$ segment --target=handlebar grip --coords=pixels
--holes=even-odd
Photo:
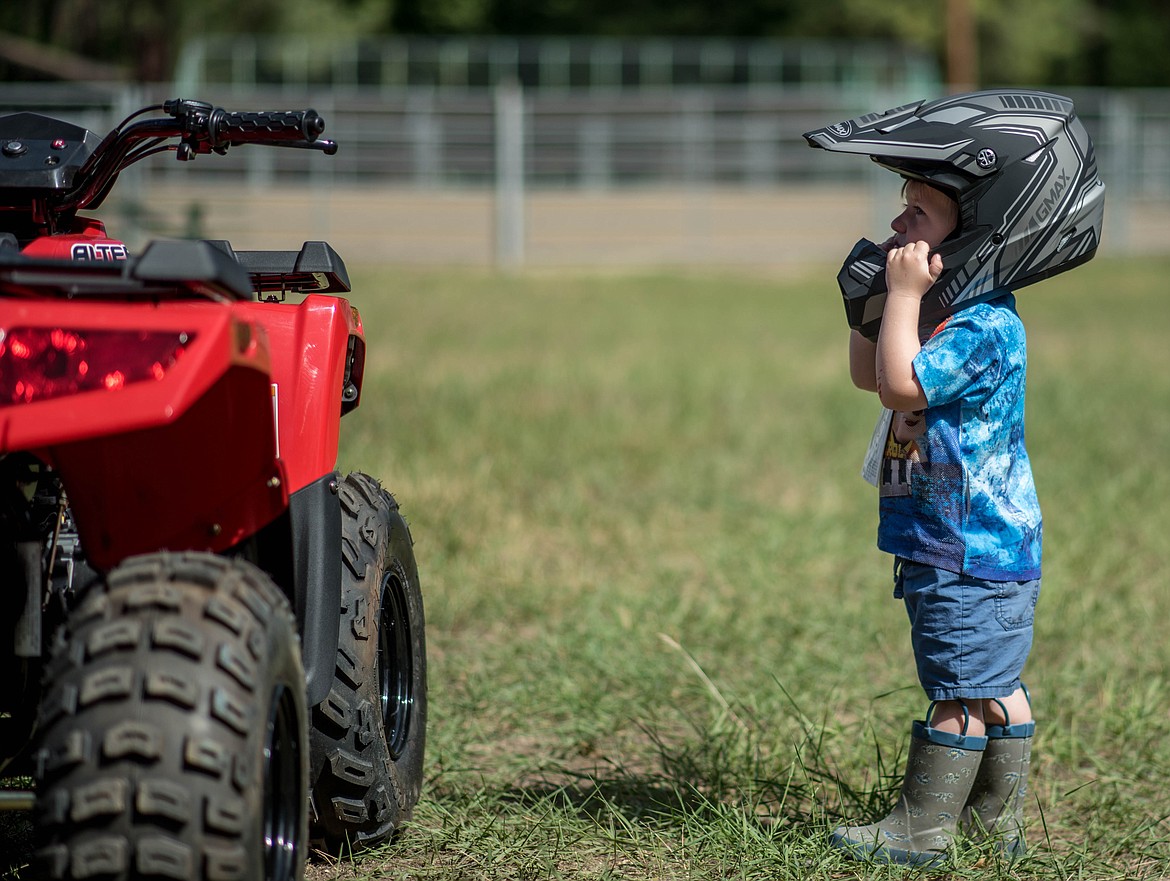
[[[284,141],[313,143],[325,129],[324,119],[314,110],[293,111],[229,112],[217,109],[211,115],[209,122],[209,135],[213,146],[229,143],[263,142]]]

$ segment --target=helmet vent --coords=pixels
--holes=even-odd
[[[1025,109],[1046,110],[1061,113],[1070,113],[1073,106],[1072,101],[1060,101],[1046,96],[1038,95],[1014,94],[1005,94],[1000,96],[1002,102],[1005,107],[1015,109]]]

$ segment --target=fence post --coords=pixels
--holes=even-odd
[[[613,126],[609,116],[592,113],[583,117],[579,131],[580,179],[581,187],[588,190],[601,190],[611,187],[613,177],[612,168]]]
[[[1131,184],[1134,177],[1140,175],[1140,158],[1135,147],[1139,127],[1132,104],[1123,92],[1114,91],[1106,93],[1103,109],[1104,149],[1098,148],[1098,155],[1103,157],[1102,178],[1107,186],[1106,195],[1105,229],[1102,238],[1111,250],[1126,253],[1134,250],[1130,235],[1129,218],[1132,207],[1133,190]]]
[[[495,161],[496,177],[495,200],[495,256],[497,265],[504,267],[517,267],[523,265],[525,256],[524,101],[522,89],[516,80],[504,80],[495,88]]]
[[[410,144],[414,186],[421,188],[435,188],[440,184],[442,177],[442,162],[443,134],[441,117],[435,109],[435,90],[431,87],[416,87],[408,90],[405,105],[405,126]]]

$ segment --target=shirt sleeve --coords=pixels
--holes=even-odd
[[[1000,382],[1004,365],[1004,354],[1010,342],[1006,339],[1004,317],[1015,317],[1011,311],[984,303],[962,310],[949,318],[927,341],[913,361],[913,367],[929,406],[933,407],[959,400],[976,405],[988,398]]]

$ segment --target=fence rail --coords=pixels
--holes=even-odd
[[[938,66],[931,54],[900,44],[877,42],[723,38],[489,37],[382,37],[326,42],[317,37],[235,35],[198,38],[187,42],[178,64],[177,82],[184,90],[229,85],[251,88],[276,85],[301,90],[326,87],[336,90],[383,88],[437,87],[451,90],[489,88],[512,81],[529,90],[609,91],[668,87],[781,86],[794,90],[809,86],[901,85],[917,91],[938,90]]]
[[[503,85],[494,89],[440,88],[317,90],[213,88],[196,96],[235,109],[312,106],[322,113],[342,150],[329,159],[307,151],[245,149],[187,164],[157,160],[132,168],[120,190],[128,237],[195,227],[192,216],[212,211],[210,193],[302,193],[312,202],[316,231],[328,236],[345,227],[330,193],[344,193],[345,206],[361,195],[374,205],[410,193],[437,201],[436,209],[459,193],[489,202],[482,233],[493,244],[486,259],[507,263],[542,262],[531,215],[539,198],[543,217],[554,204],[566,211],[582,210],[589,200],[674,192],[686,195],[669,210],[687,212],[690,245],[696,229],[711,228],[717,198],[720,216],[734,210],[725,200],[737,193],[745,206],[771,196],[787,211],[786,193],[808,194],[812,185],[837,194],[850,188],[866,194],[859,223],[872,235],[880,232],[897,196],[892,175],[879,173],[869,164],[808,149],[801,134],[824,124],[904,102],[910,96],[865,89],[676,88],[610,92],[526,90]],[[1170,251],[1170,235],[1152,234],[1170,218],[1170,90],[1085,90],[1070,94],[1096,145],[1108,196],[1106,244],[1117,251]],[[135,108],[171,95],[160,88],[111,89],[0,85],[0,112],[35,109],[67,118],[101,133]],[[635,251],[651,260],[699,259],[720,249],[684,247],[677,242]],[[652,222],[642,234],[657,240]],[[841,236],[831,222],[824,235]],[[169,200],[161,205],[156,194],[166,191]],[[731,259],[754,261],[749,252]]]

